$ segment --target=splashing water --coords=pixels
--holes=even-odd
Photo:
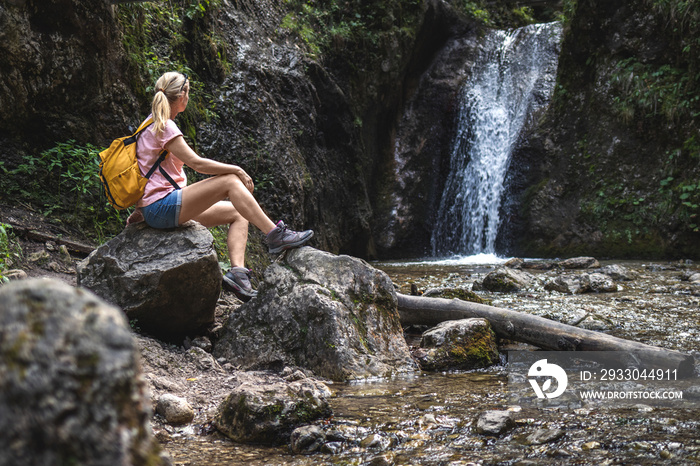
[[[510,31],[493,30],[487,34],[471,78],[463,88],[457,125],[457,134],[453,145],[449,175],[445,185],[431,242],[434,257],[442,257],[453,254],[495,254],[495,243],[501,221],[499,213],[511,154],[521,132],[531,116],[546,106],[554,86],[561,29],[559,22],[532,25]]]

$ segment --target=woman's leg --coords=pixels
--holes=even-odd
[[[200,215],[219,201],[228,198],[235,207],[236,211],[245,219],[254,225],[266,234],[275,228],[274,224],[261,209],[257,201],[244,185],[238,176],[232,175],[218,175],[193,184],[183,188],[179,222],[183,223]]]
[[[227,201],[220,201],[192,219],[209,228],[221,225],[229,225],[227,240],[228,253],[231,265],[234,267],[244,267],[245,261],[245,251],[248,235],[248,227],[249,223],[235,208],[231,202]]]

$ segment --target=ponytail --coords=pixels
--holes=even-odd
[[[154,130],[156,134],[160,134],[164,131],[167,120],[169,120],[171,115],[171,103],[176,101],[183,93],[187,91],[187,76],[176,72],[167,72],[160,77],[157,81],[155,87],[156,92],[152,104],[152,112],[154,123]]]

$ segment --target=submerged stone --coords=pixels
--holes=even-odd
[[[476,427],[476,432],[484,435],[499,436],[514,428],[516,424],[513,414],[509,411],[495,410],[482,413],[477,420]]]

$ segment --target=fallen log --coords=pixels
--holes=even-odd
[[[499,337],[530,344],[546,350],[559,351],[614,351],[638,354],[640,359],[654,368],[676,369],[679,377],[689,377],[694,375],[694,357],[674,350],[669,350],[615,337],[602,333],[568,325],[541,317],[496,307],[456,299],[428,298],[398,294],[398,309],[402,325],[436,325],[444,321],[479,317],[489,321],[493,330]]]

